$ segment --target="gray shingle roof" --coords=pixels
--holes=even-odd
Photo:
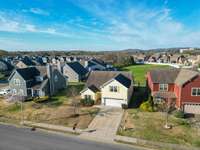
[[[73,69],[77,74],[82,75],[86,75],[87,74],[87,70],[78,62],[70,62],[72,63],[67,63],[67,65]]]
[[[185,69],[181,69],[175,81],[176,84],[179,85],[183,85],[184,84],[198,75],[199,75],[199,73],[195,71]]]
[[[130,83],[127,84],[127,80],[129,80],[131,81],[131,84],[134,84],[132,83],[133,79],[132,74],[128,72],[116,71],[93,71],[91,72],[90,73],[88,79],[86,83],[86,87],[94,86],[99,90],[100,90],[100,86],[101,86],[105,83],[114,78],[117,77],[118,80],[124,84],[129,85],[128,84]],[[126,80],[124,80],[125,78]],[[123,76],[125,77],[122,77]]]
[[[152,70],[149,72],[153,83],[164,83],[162,84],[176,83],[178,85],[182,85],[189,81],[190,80],[200,74],[198,72],[186,69],[178,69],[172,68],[174,69],[162,69]]]
[[[150,72],[151,78],[153,83],[161,83],[165,84],[174,83],[176,79],[179,72],[179,69],[157,69],[155,70],[151,70]]]

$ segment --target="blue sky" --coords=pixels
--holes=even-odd
[[[200,0],[0,0],[0,49],[13,50],[68,50],[73,49],[96,50],[115,50],[131,48],[138,48],[143,49],[186,46],[193,47],[200,47]]]

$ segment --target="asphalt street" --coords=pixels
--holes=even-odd
[[[43,131],[39,130],[33,131],[27,128],[21,128],[10,126],[4,125],[0,125],[0,150],[142,150],[140,149],[127,146],[129,145],[112,144],[108,144],[90,141],[81,139],[74,136],[68,135],[62,135]]]

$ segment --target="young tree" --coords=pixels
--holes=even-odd
[[[161,105],[161,107],[160,107],[166,114],[165,123],[164,128],[169,129],[172,127],[169,125],[169,114],[174,108],[175,107],[175,103],[174,99],[170,98],[166,99],[163,99]]]

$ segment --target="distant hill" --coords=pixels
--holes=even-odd
[[[8,54],[8,52],[4,50],[0,50],[0,56],[4,56]]]

